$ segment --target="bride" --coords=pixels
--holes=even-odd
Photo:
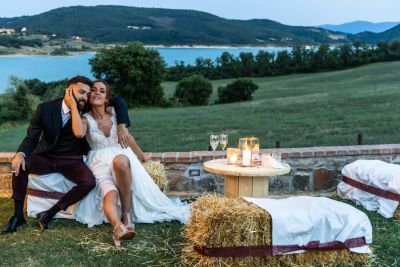
[[[96,188],[89,193],[80,203],[76,211],[76,220],[89,226],[89,227],[107,222],[111,224],[114,230],[112,238],[116,246],[120,246],[121,240],[134,238],[135,227],[133,222],[144,223],[150,223],[174,220],[186,223],[189,216],[189,205],[174,202],[163,193],[145,170],[140,161],[148,160],[132,136],[128,148],[123,148],[118,144],[116,115],[113,108],[107,106],[110,98],[110,90],[106,82],[101,80],[95,80],[89,98],[91,110],[82,117],[72,122],[74,135],[81,138],[85,136],[92,150],[88,154],[86,162],[96,178]],[[73,103],[72,93],[67,92]]]

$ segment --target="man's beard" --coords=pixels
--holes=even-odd
[[[78,100],[75,95],[73,91],[72,93],[73,97],[74,98],[76,103],[77,103],[77,106],[78,110],[83,111],[85,109],[86,103],[87,102],[81,101],[83,102],[78,101]]]

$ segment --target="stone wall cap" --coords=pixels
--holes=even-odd
[[[377,155],[400,154],[400,144],[379,144],[375,145],[367,145],[345,146],[332,146],[312,147],[282,148],[274,149],[276,148],[261,149],[261,153],[265,153],[278,152],[282,154],[282,158],[302,158],[325,157],[352,156],[359,155]],[[226,153],[225,151],[188,151],[184,152],[145,152],[151,159],[160,161],[168,164],[179,163],[191,163],[204,162],[213,159],[218,159],[224,157]],[[0,163],[4,163],[11,162],[16,152],[0,152]]]

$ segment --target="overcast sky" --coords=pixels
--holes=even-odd
[[[0,17],[13,17],[17,16],[38,14],[52,9],[65,6],[84,5],[90,6],[97,5],[106,4],[143,7],[155,7],[179,9],[190,9],[204,11],[226,18],[246,19],[259,18],[271,19],[285,24],[294,25],[305,25],[338,24],[358,20],[364,20],[373,22],[400,21],[400,0],[112,0],[39,0],[35,1],[29,0],[2,0],[0,10]]]

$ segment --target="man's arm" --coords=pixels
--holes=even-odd
[[[127,128],[128,127],[130,126],[130,122],[129,118],[127,105],[125,100],[121,97],[115,97],[110,100],[110,105],[113,106],[116,114],[118,127],[117,128],[118,138],[118,142],[121,146],[123,148],[127,148],[129,145],[129,132]]]
[[[114,107],[116,113],[117,121],[118,124],[125,124],[126,128],[130,126],[130,123],[128,111],[128,107],[126,102],[123,97],[117,96],[119,97],[115,97],[110,100],[110,105]]]
[[[27,133],[24,139],[17,150],[17,154],[19,152],[23,152],[26,157],[30,155],[36,147],[39,141],[40,137],[42,133],[42,122],[41,120],[42,106],[40,103],[32,117],[31,122],[27,130]]]
[[[14,172],[17,177],[21,166],[24,171],[25,169],[25,157],[29,156],[35,148],[39,141],[40,136],[42,132],[42,126],[40,116],[41,118],[41,103],[37,109],[33,116],[29,127],[28,128],[26,136],[20,145],[14,158],[11,165]]]

